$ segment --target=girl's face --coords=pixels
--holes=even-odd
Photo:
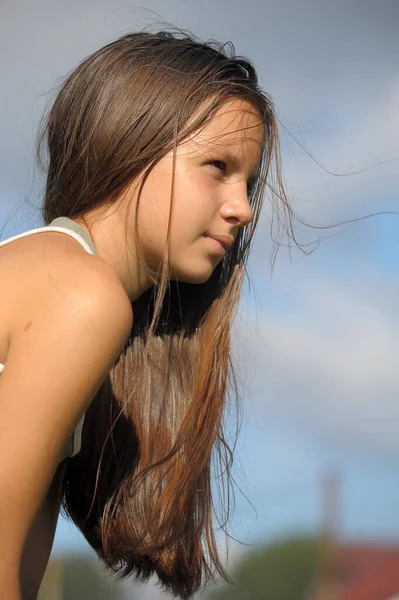
[[[217,112],[209,124],[177,147],[175,168],[173,164],[173,150],[157,163],[150,173],[143,187],[139,201],[138,216],[139,243],[146,265],[155,273],[159,270],[166,242],[169,211],[171,203],[173,168],[175,172],[174,179],[170,242],[170,265],[169,278],[190,283],[204,283],[229,249],[224,250],[220,243],[206,236],[222,236],[233,243],[239,229],[251,222],[253,215],[248,199],[248,187],[257,174],[260,164],[264,138],[263,124],[256,109],[246,101],[237,99],[225,103]]]

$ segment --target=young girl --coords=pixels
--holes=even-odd
[[[248,60],[234,56],[232,47],[200,42],[184,33],[128,34],[87,57],[66,79],[48,115],[40,140],[48,149],[48,169],[43,211],[44,226],[0,242],[0,456],[0,589],[7,600],[35,600],[49,557],[60,507],[71,518],[106,565],[115,572],[144,581],[156,573],[163,588],[181,598],[188,598],[218,573],[227,579],[216,548],[212,516],[215,506],[211,476],[211,454],[216,451],[223,475],[231,464],[230,450],[223,436],[222,417],[228,394],[237,392],[230,354],[230,332],[252,239],[259,216],[265,184],[282,200],[279,222],[291,215],[281,184],[276,121],[270,99],[258,88],[256,72]],[[272,163],[277,167],[274,183],[269,182]]]

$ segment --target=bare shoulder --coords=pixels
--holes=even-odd
[[[4,281],[8,287],[6,296],[13,306],[9,313],[11,320],[6,365],[0,379],[0,516],[2,534],[0,541],[0,556],[9,556],[9,569],[16,569],[32,522],[44,500],[68,439],[121,352],[131,328],[132,314],[130,302],[116,275],[101,259],[80,251],[76,244],[59,245],[56,239],[50,244],[49,238],[43,243],[30,245],[30,252],[24,256],[27,246],[5,259],[6,265],[1,267],[2,289]]]
[[[0,312],[2,319],[0,326],[0,363],[2,354],[2,342],[7,338],[8,342],[20,329],[27,326],[34,313],[42,311],[45,306],[54,302],[65,303],[70,306],[90,302],[93,308],[97,304],[97,310],[110,309],[107,320],[110,326],[115,326],[114,320],[121,320],[121,326],[131,327],[132,311],[130,302],[113,268],[101,258],[87,253],[78,242],[69,236],[51,232],[46,232],[17,240],[0,249],[0,277],[2,292],[0,299]]]

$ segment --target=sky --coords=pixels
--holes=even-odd
[[[399,207],[399,43],[398,39],[399,7],[395,0],[334,0],[247,0],[244,5],[236,0],[187,0],[151,1],[136,5],[116,0],[45,1],[3,0],[0,30],[0,49],[7,58],[1,66],[3,86],[0,116],[0,239],[40,225],[41,176],[34,167],[34,136],[46,103],[51,102],[54,87],[85,56],[122,34],[164,21],[190,30],[200,38],[234,42],[237,53],[250,57],[257,68],[263,89],[273,98],[280,124],[283,173],[288,197],[299,219],[294,224],[301,250],[284,240],[271,271],[270,207],[266,201],[248,266],[251,287],[244,291],[233,335],[233,353],[242,385],[243,419],[234,474],[242,492],[236,493],[236,511],[232,519],[232,534],[246,544],[258,545],[295,531],[317,531],[321,524],[323,474],[335,472],[338,482],[337,528],[342,539],[385,540],[399,544],[399,379],[398,372],[399,320],[398,299]],[[88,548],[81,535],[69,524],[60,519],[54,547],[54,554]],[[233,543],[232,556],[241,555],[247,548]]]

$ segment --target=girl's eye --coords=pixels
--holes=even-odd
[[[213,160],[215,161],[210,161],[209,164],[217,169],[224,175],[226,174],[227,169],[227,165],[224,161],[220,160]]]

